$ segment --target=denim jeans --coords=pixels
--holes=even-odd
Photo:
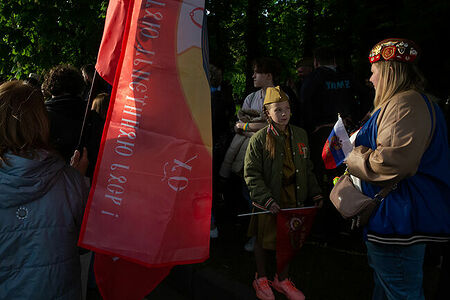
[[[369,264],[374,272],[374,283],[373,300],[424,300],[423,288],[422,284],[423,278],[423,264],[426,244],[416,244],[408,246],[390,245],[379,244],[370,242],[366,242]]]

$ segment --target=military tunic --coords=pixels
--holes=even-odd
[[[321,198],[321,191],[314,174],[312,163],[309,159],[307,133],[302,129],[291,125],[286,128],[285,132],[279,133],[271,126],[266,127],[257,132],[250,140],[245,159],[244,176],[249,189],[251,198],[256,211],[263,210],[268,210],[273,202],[277,202],[281,208],[292,208],[305,206],[306,201]],[[276,250],[276,215],[270,214],[252,215],[248,232],[249,236],[256,236],[258,240],[265,249]],[[266,134],[273,134],[276,141],[275,159],[270,158],[269,153],[265,148]]]

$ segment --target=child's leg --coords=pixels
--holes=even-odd
[[[275,277],[272,284],[272,287],[279,292],[284,294],[288,299],[297,300],[305,300],[305,296],[304,295],[300,290],[296,288],[292,281],[288,278],[289,265],[286,265],[282,271],[279,274],[275,275]]]
[[[256,267],[258,276],[259,277],[257,278],[266,277],[266,270],[265,266],[266,258],[266,250],[263,249],[262,246],[258,240],[256,240],[254,250],[255,255]]]
[[[287,277],[288,279],[289,268],[289,264],[286,264],[286,265],[283,269],[278,275],[279,280],[282,281],[286,279]]]

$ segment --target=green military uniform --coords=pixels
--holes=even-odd
[[[303,129],[291,125],[287,126],[285,132],[279,133],[270,125],[258,131],[250,140],[245,157],[244,175],[253,204],[257,209],[268,210],[273,202],[277,202],[281,208],[303,207],[310,200],[321,200],[321,191],[313,172],[313,165],[309,158],[309,152],[307,134]],[[249,236],[256,236],[263,248],[275,250],[276,246],[276,216],[270,214],[252,216],[248,232]],[[267,133],[275,135],[276,145],[275,159],[271,158],[265,147]],[[312,201],[307,205],[313,205]]]

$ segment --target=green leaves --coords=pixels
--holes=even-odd
[[[41,73],[59,63],[70,63],[77,66],[95,62],[102,33],[104,20],[108,3],[108,0],[79,0],[75,1],[69,0],[60,1],[48,0],[1,0],[0,5],[0,28],[2,28],[2,41],[0,45],[0,76],[7,79],[14,78],[24,78],[31,72]]]
[[[429,54],[439,48],[448,35],[448,27],[444,21],[450,13],[450,1],[429,1],[426,5],[420,0],[401,1],[335,0],[206,0],[210,61],[223,69],[225,79],[233,85],[233,91],[238,99],[243,99],[252,83],[249,61],[259,56],[276,56],[283,62],[283,79],[295,78],[295,63],[299,58],[311,55],[314,48],[325,45],[335,47],[347,61],[346,67],[352,67],[363,78],[368,74],[367,53],[376,42],[390,36],[401,36],[413,39],[425,48],[429,47],[428,54],[423,57],[430,60],[424,66],[429,68],[430,82],[437,83],[448,93],[448,75],[444,72],[438,74],[435,70],[449,70],[449,61]],[[70,63],[78,67],[87,63],[95,63],[109,0],[0,0],[0,77],[6,79],[14,77],[22,78],[30,72],[42,73],[58,63]]]

